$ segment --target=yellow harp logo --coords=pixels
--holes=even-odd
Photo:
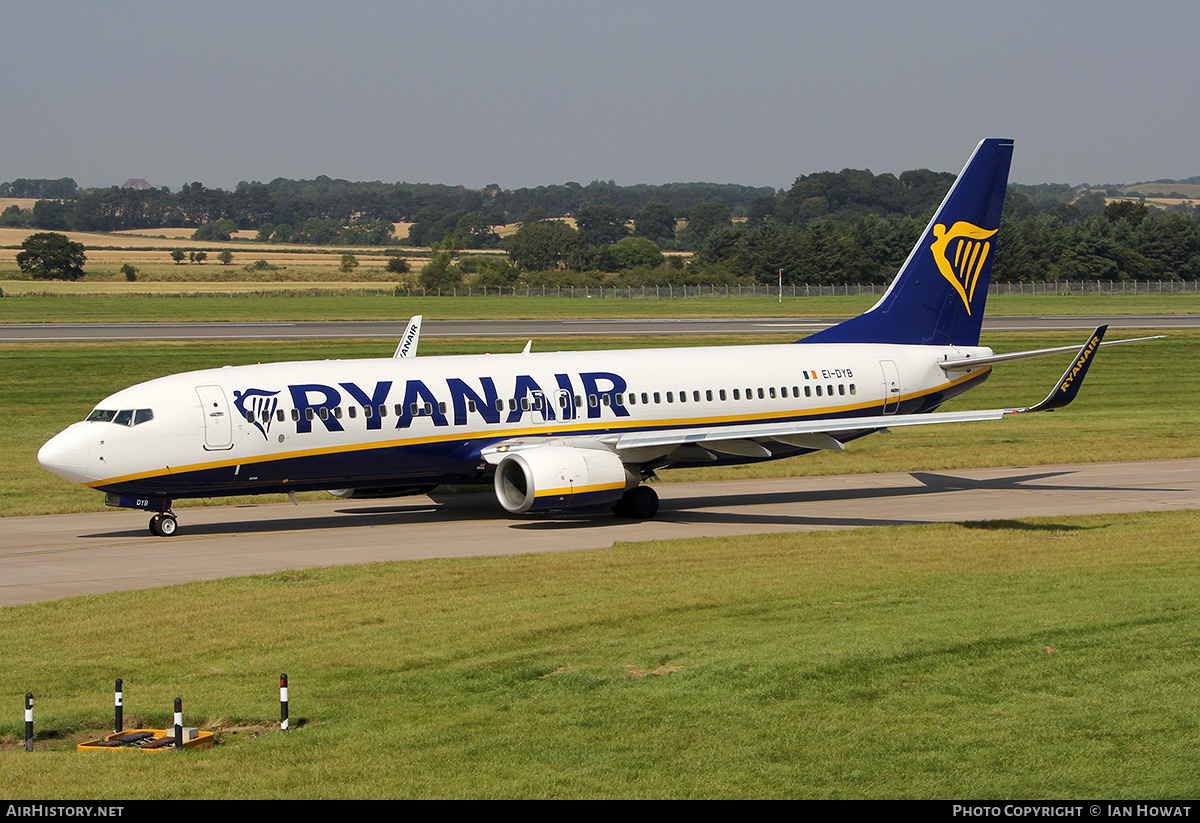
[[[933,231],[936,238],[931,247],[939,272],[952,284],[963,301],[969,316],[975,288],[991,249],[991,243],[986,241],[998,230],[987,231],[964,221],[958,221],[948,231],[943,224],[935,224]]]

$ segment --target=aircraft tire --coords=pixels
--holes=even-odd
[[[155,515],[151,518],[149,528],[151,533],[156,536],[169,537],[174,535],[177,531],[178,527],[177,520],[174,515],[167,513]]]
[[[627,491],[613,508],[614,513],[619,517],[628,519],[643,520],[653,519],[658,512],[659,500],[657,493],[648,486],[642,485]]]

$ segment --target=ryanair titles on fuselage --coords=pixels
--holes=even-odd
[[[233,391],[234,407],[268,439],[273,424],[290,419],[297,434],[309,434],[321,426],[328,432],[345,432],[347,420],[343,415],[344,406],[351,420],[361,415],[365,430],[408,429],[416,418],[426,418],[434,427],[467,426],[472,415],[484,424],[520,424],[527,419],[532,422],[598,420],[603,417],[628,418],[635,399],[629,397],[629,381],[613,371],[589,371],[574,373],[561,372],[539,379],[523,373],[503,380],[501,393],[494,376],[480,376],[471,380],[455,377],[444,378],[444,387],[427,379],[337,381],[333,384],[315,382],[291,383],[281,390],[251,386]],[[854,371],[848,367],[821,369],[798,369],[795,373],[800,382],[854,379]],[[661,392],[652,392],[657,405]],[[291,402],[290,415],[285,409],[288,398]],[[746,399],[750,399],[750,388],[746,388]]]
[[[520,423],[526,414],[545,420],[599,419],[606,408],[617,417],[630,416],[620,399],[628,389],[626,379],[612,372],[599,371],[574,374],[554,373],[555,385],[548,390],[530,375],[516,375],[512,391],[501,396],[491,376],[477,377],[473,384],[461,378],[447,378],[445,392],[438,395],[422,379],[380,380],[369,387],[353,382],[340,382],[335,386],[318,383],[289,384],[285,389],[292,402],[291,418],[298,434],[310,433],[315,425],[322,425],[330,432],[344,431],[343,419],[334,410],[348,403],[372,411],[364,413],[366,430],[381,430],[386,423],[397,429],[408,428],[416,417],[427,417],[434,426],[465,426],[471,413],[476,414],[485,424]],[[245,419],[253,421],[266,438],[278,407],[278,391],[253,387],[234,391],[235,406]],[[395,403],[395,424],[391,424],[388,418],[391,403]],[[582,386],[582,394],[576,394],[576,386]]]

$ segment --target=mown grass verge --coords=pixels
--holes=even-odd
[[[37,697],[38,751],[23,752],[19,710],[0,717],[0,794],[11,799],[503,797],[1072,798],[1191,798],[1200,792],[1195,750],[1200,701],[1193,679],[1200,656],[1200,573],[1194,558],[1200,514],[1176,512],[936,525],[622,545],[606,551],[497,558],[442,560],[294,571],[0,609],[0,689],[16,707],[27,690]],[[215,750],[185,754],[75,753],[73,743],[109,723],[113,679],[124,677],[127,721],[167,726],[173,697],[183,696],[187,723],[226,731]],[[289,673],[293,731],[252,737],[231,727],[271,728],[277,721],[277,677]]]

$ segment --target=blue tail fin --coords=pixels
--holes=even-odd
[[[1007,139],[985,139],[979,144],[881,300],[865,313],[798,342],[843,343],[883,343],[948,345],[978,345],[995,249],[1014,141]]]

